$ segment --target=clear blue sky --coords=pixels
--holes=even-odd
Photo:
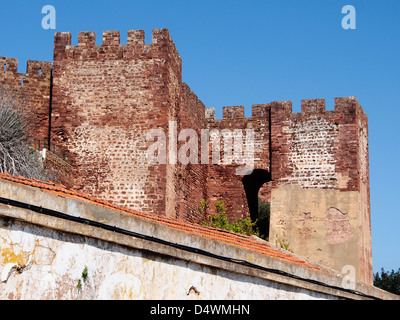
[[[53,31],[68,31],[72,33],[72,43],[77,44],[78,31],[96,31],[97,41],[101,45],[103,30],[120,30],[122,43],[126,43],[126,32],[130,29],[143,29],[146,33],[146,41],[151,43],[151,29],[168,27],[183,61],[183,79],[207,106],[216,108],[218,118],[222,113],[222,105],[245,105],[247,117],[251,114],[251,105],[279,100],[292,100],[295,112],[300,111],[300,100],[310,98],[326,98],[328,109],[333,109],[333,97],[356,96],[369,117],[372,231],[374,270],[378,272],[382,266],[387,270],[400,268],[400,196],[399,192],[400,124],[399,98],[400,78],[400,0],[379,0],[250,0],[246,1],[230,0],[202,0],[104,1],[15,0],[2,2],[2,17],[0,21],[0,55],[19,58],[19,72],[25,72],[27,59],[53,61]],[[41,26],[42,15],[41,10],[46,3],[56,7],[56,30],[44,30]],[[344,30],[341,25],[343,5],[354,5],[356,9],[356,30]]]

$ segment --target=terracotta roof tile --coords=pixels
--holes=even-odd
[[[310,264],[305,261],[294,256],[271,247],[268,243],[256,240],[252,237],[235,233],[198,224],[187,222],[181,220],[140,211],[123,208],[74,190],[68,189],[64,186],[55,184],[49,181],[42,181],[34,179],[30,179],[20,176],[16,177],[6,173],[0,173],[0,178],[9,181],[42,189],[48,192],[89,202],[93,204],[134,216],[161,224],[190,233],[229,244],[268,256],[280,259],[307,267],[312,269],[321,271],[318,267]]]

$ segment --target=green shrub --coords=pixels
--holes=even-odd
[[[277,234],[276,236],[275,245],[283,249],[292,253],[294,253],[292,249],[290,247],[289,243],[287,239],[281,239]]]
[[[258,236],[261,238],[268,241],[269,237],[270,217],[270,203],[264,202],[260,197],[258,200],[258,217],[256,225],[260,235]]]
[[[247,219],[240,218],[230,222],[227,217],[227,212],[225,208],[225,201],[219,201],[215,203],[216,212],[208,216],[208,221],[204,222],[203,224],[208,226],[238,233],[248,235],[254,235],[259,236],[259,233],[256,227],[256,222],[252,222],[250,218],[245,218]],[[208,205],[206,201],[202,200],[200,204],[199,212],[205,214],[206,209]]]

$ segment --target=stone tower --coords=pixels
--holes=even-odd
[[[182,80],[182,61],[167,29],[153,30],[151,43],[146,44],[143,30],[128,30],[127,44],[121,44],[119,31],[104,31],[102,45],[97,45],[95,32],[79,32],[78,46],[71,46],[71,33],[55,33],[53,71],[51,63],[28,61],[27,74],[18,74],[16,58],[0,58],[0,83],[20,89],[29,97],[37,115],[37,139],[48,139],[66,152],[73,165],[67,185],[90,195],[130,209],[152,212],[194,222],[202,221],[205,217],[199,210],[201,200],[207,200],[211,209],[217,201],[225,201],[229,218],[258,218],[258,197],[270,203],[271,213],[269,229],[271,243],[285,241],[295,253],[341,272],[344,266],[353,267],[359,280],[372,284],[372,267],[369,180],[368,125],[367,117],[355,97],[335,98],[335,110],[326,111],[324,99],[302,100],[301,113],[292,113],[291,101],[276,101],[253,105],[251,117],[245,117],[244,106],[223,107],[223,119],[215,119],[215,109],[206,107]],[[244,164],[232,162],[226,163],[224,156],[237,157],[232,146],[220,152],[222,158],[216,162],[210,160],[216,136],[220,149],[235,136],[248,137],[253,137],[246,141],[239,153],[252,154],[252,171],[238,173],[237,169]],[[165,161],[156,163],[148,161],[148,150],[155,142],[165,149]],[[196,143],[190,148],[184,150],[191,136],[197,137]],[[183,157],[191,161],[177,161],[177,155],[183,150]],[[150,132],[159,132],[156,138]]]
[[[286,239],[295,253],[308,257],[314,261],[340,271],[346,265],[354,267],[358,278],[368,283],[373,283],[372,264],[370,208],[368,135],[368,119],[355,97],[335,98],[335,111],[325,111],[325,101],[321,99],[303,100],[301,107],[301,113],[293,114],[291,102],[275,102],[271,104],[271,171],[273,183],[271,194],[270,240]]]

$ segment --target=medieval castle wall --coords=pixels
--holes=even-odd
[[[328,265],[338,270],[347,265],[355,266],[358,276],[366,282],[372,282],[372,262],[370,224],[370,215],[368,169],[368,127],[367,118],[355,97],[335,98],[335,110],[325,111],[325,99],[302,100],[301,113],[292,113],[291,102],[271,102],[271,150],[272,154],[271,169],[272,178],[270,240],[286,239],[294,251],[300,254],[310,255],[321,264]],[[352,256],[337,254],[341,252],[353,252]]]
[[[96,45],[96,33],[80,31],[77,46],[71,46],[71,33],[55,33],[53,71],[51,63],[29,61],[27,74],[18,74],[16,58],[0,58],[5,71],[0,70],[0,82],[21,90],[31,98],[31,105],[36,111],[37,139],[48,138],[67,153],[73,164],[71,178],[63,184],[120,206],[179,218],[190,221],[201,221],[205,218],[199,210],[201,200],[207,200],[211,211],[216,201],[225,201],[230,219],[251,217],[257,219],[257,197],[271,203],[270,242],[285,239],[296,253],[340,271],[343,266],[352,265],[357,271],[357,278],[372,283],[372,266],[369,193],[368,119],[355,97],[335,98],[335,110],[325,111],[325,99],[302,100],[301,113],[292,113],[292,103],[288,101],[276,101],[252,106],[252,117],[244,117],[244,106],[223,107],[223,119],[215,119],[215,109],[206,107],[182,80],[182,61],[167,29],[153,30],[152,43],[146,44],[142,30],[129,30],[127,44],[121,44],[119,31],[104,31],[102,45]],[[165,161],[161,163],[148,162],[147,151],[156,141],[166,149]],[[194,150],[181,148],[191,139],[188,135],[179,135],[184,131],[195,134],[198,139],[194,158],[190,158]],[[250,172],[239,171],[245,163],[234,160],[243,155],[246,164],[250,157],[254,160]],[[154,128],[164,133],[164,138],[147,136]],[[236,151],[234,142],[238,134],[242,137],[242,149]],[[178,152],[184,152],[184,158],[198,161],[177,161]],[[214,162],[212,149],[217,147],[218,161]],[[204,161],[203,148],[207,149],[208,161]],[[224,147],[229,141],[233,142],[228,149]],[[246,141],[249,134],[254,138]]]
[[[168,120],[176,113],[179,90],[178,82],[181,77],[181,61],[167,30],[154,30],[152,44],[144,44],[144,32],[132,31],[128,32],[128,43],[121,46],[119,32],[104,32],[102,46],[95,46],[95,32],[79,32],[78,47],[71,46],[71,33],[59,33],[55,34],[53,101],[51,138],[56,144],[61,145],[71,154],[75,164],[74,187],[87,193],[126,207],[165,214],[167,209],[166,202],[169,172],[165,164],[149,165],[146,160],[146,151],[150,144],[146,140],[146,132],[154,128],[168,129]]]
[[[227,148],[224,148],[225,139],[231,139],[232,143],[232,150],[231,154],[232,158],[236,155],[234,148],[235,137],[233,137],[235,130],[241,131],[242,135],[242,148],[241,152],[245,163],[249,162],[245,155],[249,148],[246,142],[247,130],[252,130],[254,135],[253,144],[254,152],[250,156],[254,158],[253,169],[262,170],[266,172],[270,172],[270,160],[269,147],[270,141],[269,118],[269,106],[266,104],[252,105],[252,117],[245,117],[244,112],[244,106],[231,106],[223,107],[223,119],[215,119],[215,111],[211,108],[207,110],[207,125],[210,130],[217,130],[220,135],[225,136],[220,138],[220,149],[221,151],[219,165],[210,165],[209,170],[208,190],[209,192],[209,203],[211,207],[218,201],[225,200],[227,210],[232,218],[245,218],[250,216],[248,198],[243,182],[244,174],[237,174],[237,169],[244,166],[233,159],[227,159],[227,156],[224,152]],[[258,189],[251,193],[257,196]],[[209,141],[211,150],[213,141]],[[251,181],[250,185],[253,186],[255,182]],[[257,202],[257,197],[252,202]],[[235,199],[233,202],[227,199]],[[225,165],[226,160],[230,163]],[[224,135],[224,131],[228,133]]]
[[[26,73],[18,73],[18,59],[5,57],[0,57],[0,85],[5,86],[6,90],[9,90],[19,94],[18,99],[24,100],[24,102],[30,109],[30,114],[33,118],[31,124],[31,134],[34,139],[40,140],[43,146],[44,142],[44,138],[48,138],[49,134],[50,103],[51,87],[52,63],[48,62],[28,60],[27,64]]]

